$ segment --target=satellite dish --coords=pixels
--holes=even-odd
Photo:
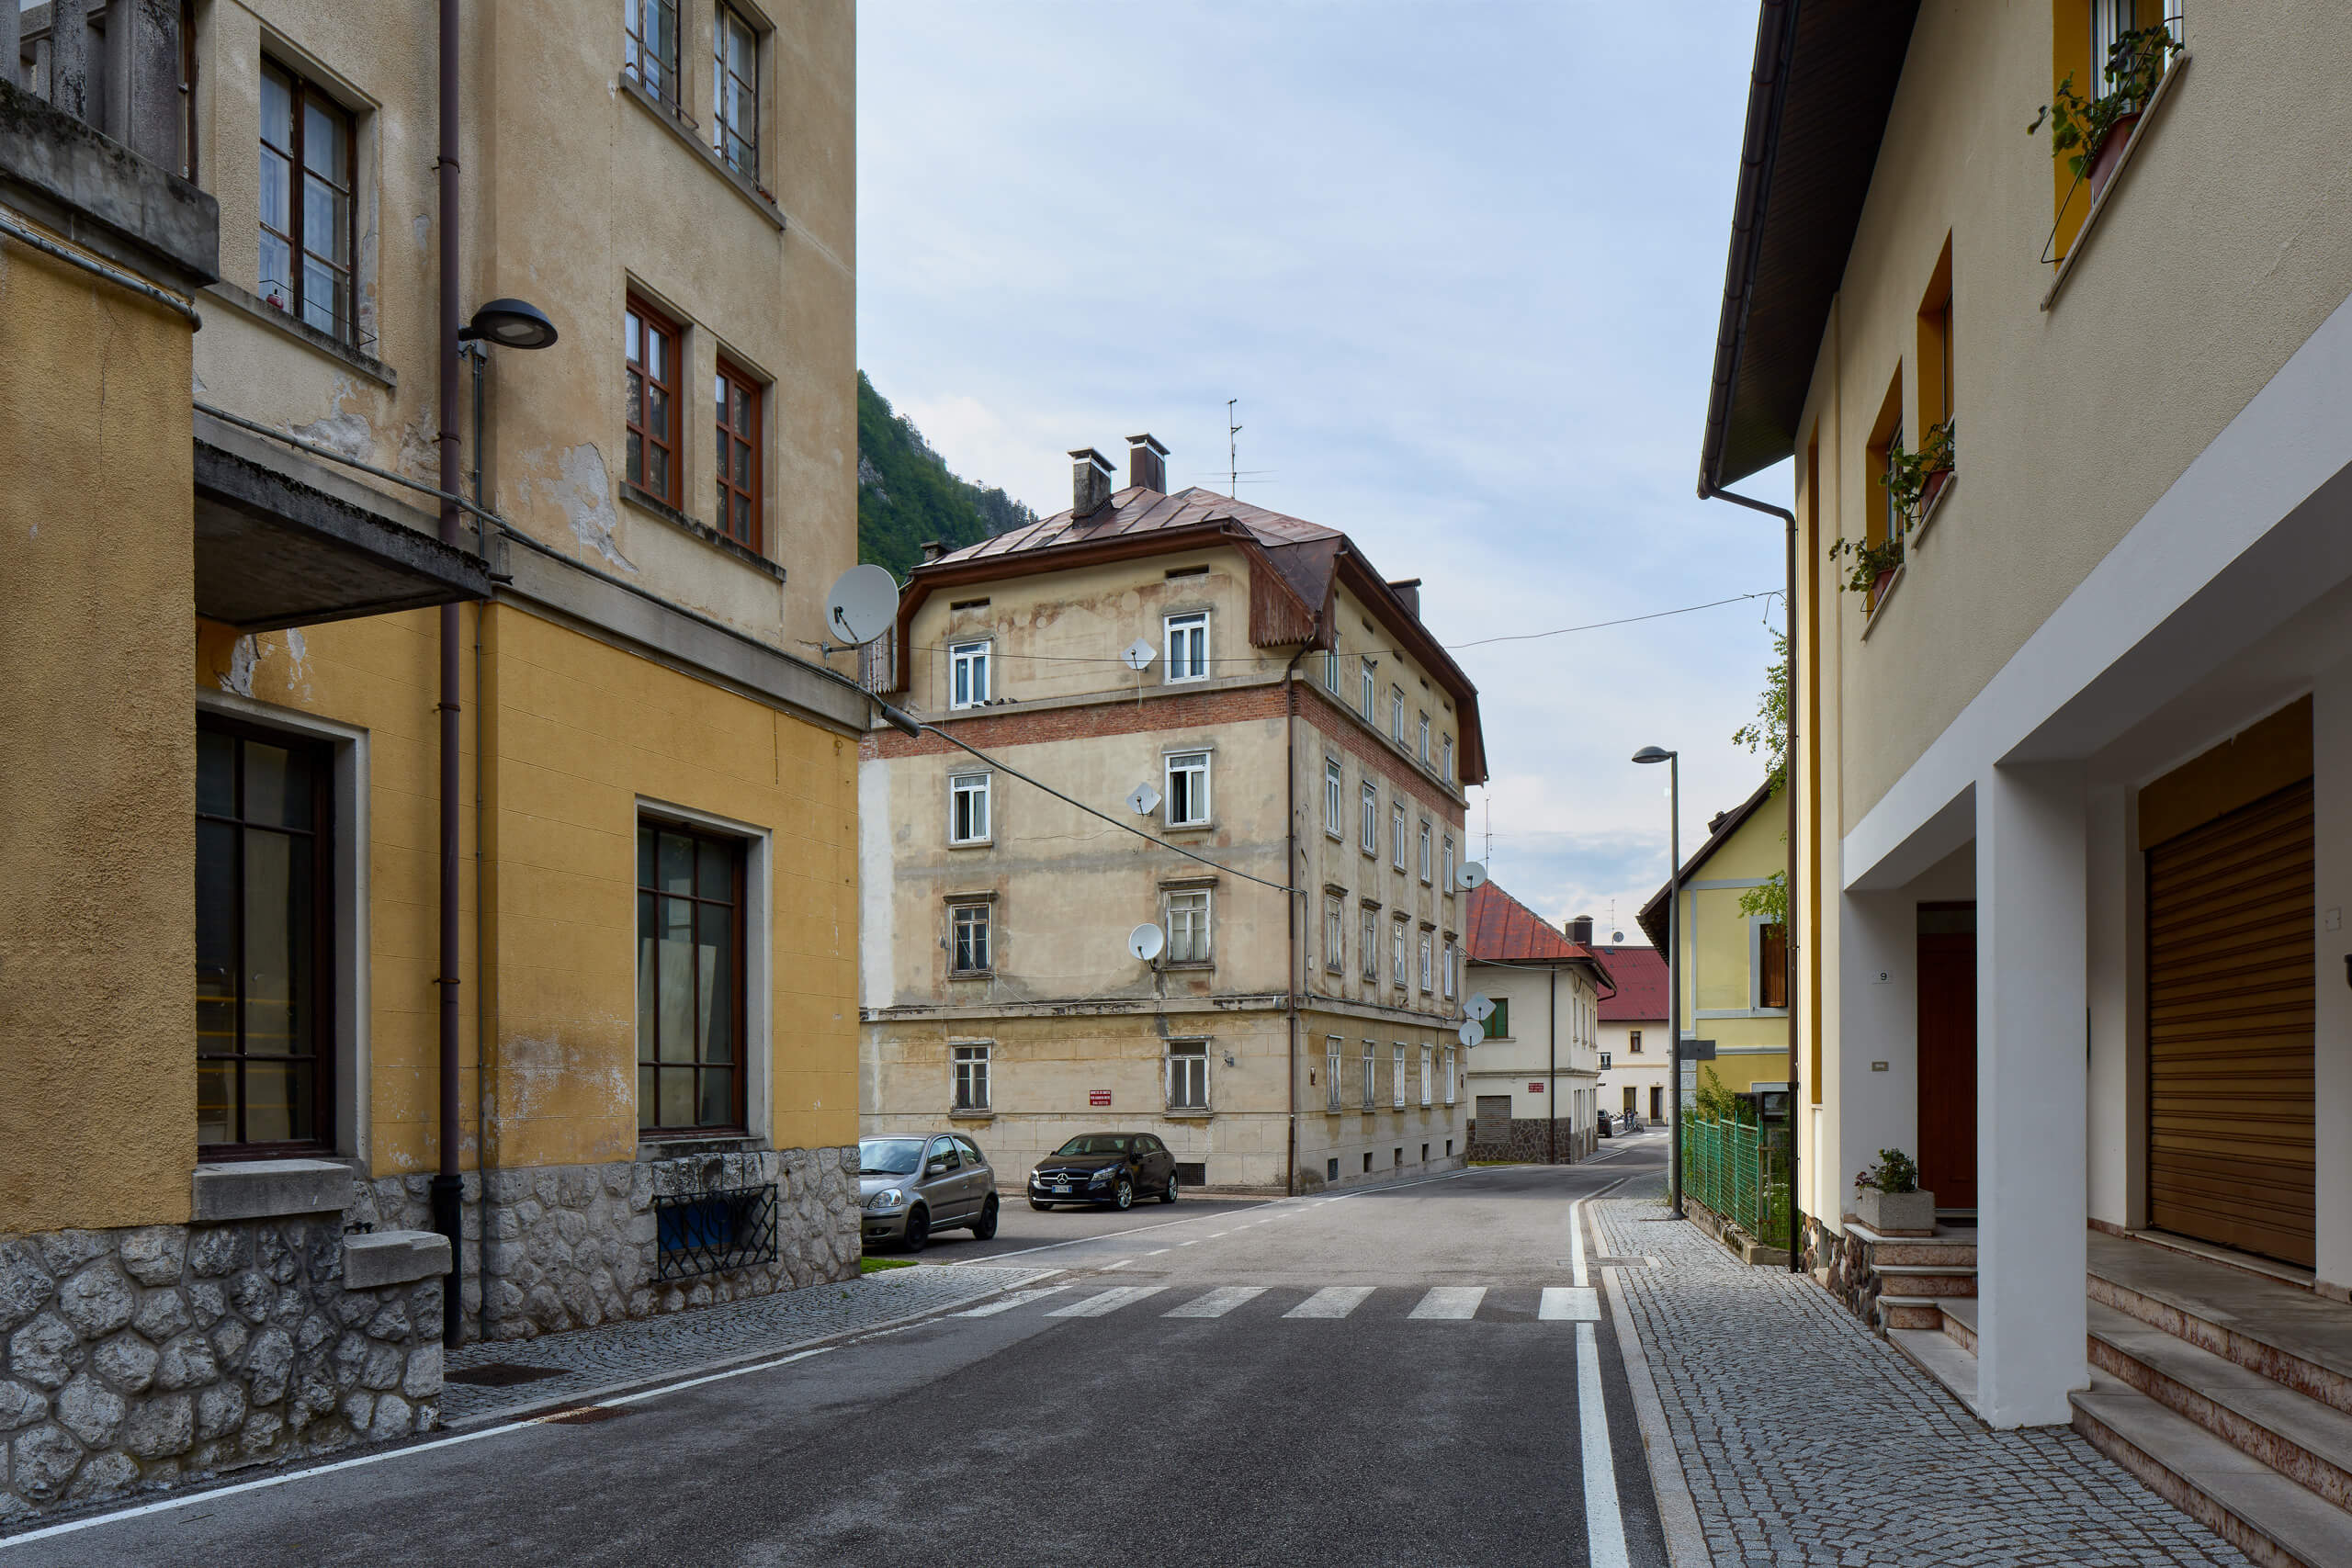
[[[1480,862],[1464,862],[1460,869],[1459,879],[1461,886],[1465,889],[1475,889],[1486,884],[1488,879],[1487,869]]]
[[[1496,1004],[1483,993],[1473,993],[1464,1003],[1464,1012],[1473,1020],[1482,1024],[1493,1016],[1496,1010]]]
[[[1131,810],[1139,816],[1148,816],[1156,810],[1161,800],[1161,796],[1153,785],[1147,782],[1140,784],[1126,797],[1125,802]]]
[[[1148,642],[1139,638],[1124,650],[1121,656],[1123,662],[1131,669],[1139,672],[1148,668],[1156,656],[1156,649]]]
[[[1625,934],[1621,931],[1614,931],[1611,934],[1611,944],[1623,944],[1625,940]]]
[[[865,564],[853,568],[837,580],[829,595],[827,615],[828,631],[846,643],[862,646],[877,638],[892,625],[899,601],[899,587],[889,572],[878,565]]]
[[[1476,1047],[1484,1041],[1484,1031],[1480,1024],[1474,1022],[1464,1022],[1457,1032],[1457,1038],[1464,1048]]]
[[[1147,923],[1136,927],[1128,934],[1127,948],[1131,955],[1139,961],[1148,963],[1157,958],[1165,949],[1165,934],[1158,925]]]

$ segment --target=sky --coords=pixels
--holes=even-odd
[[[1125,434],[1148,429],[1170,447],[1170,483],[1228,491],[1227,399],[1234,399],[1241,499],[1349,533],[1387,578],[1422,578],[1422,618],[1478,686],[1491,780],[1470,795],[1469,839],[1502,887],[1555,920],[1583,913],[1641,943],[1633,914],[1668,875],[1666,771],[1628,761],[1645,744],[1681,752],[1683,853],[1762,780],[1763,763],[1730,739],[1755,711],[1781,612],[1782,533],[1776,520],[1694,493],[1756,23],[1755,0],[1677,0],[1674,5],[1151,0],[862,0],[859,12],[860,366],[962,477],[1003,487],[1045,515],[1069,506],[1069,449],[1092,445],[1125,469]],[[1610,629],[1464,647],[1742,596],[1770,595]],[[1738,487],[1786,505],[1787,464]]]

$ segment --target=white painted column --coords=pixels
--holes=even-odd
[[[1916,898],[1904,892],[1845,892],[1839,901],[1840,951],[1835,973],[1840,990],[1838,1048],[1834,1066],[1838,1123],[1835,1167],[1822,1171],[1824,1214],[1840,1213],[1852,1207],[1852,1178],[1875,1161],[1881,1148],[1896,1148],[1917,1157],[1917,1109],[1916,968],[1917,945]]]
[[[2073,766],[1989,769],[1975,784],[1978,915],[1979,1413],[1996,1429],[2070,1421],[2069,1391],[2087,1386],[2086,1283],[2086,812],[2083,777]]]
[[[2133,993],[2141,965],[2132,961],[2136,942],[2145,938],[2132,896],[2142,880],[2132,874],[2137,793],[2120,784],[2093,789],[2087,798],[2086,993],[2090,1015],[2090,1057],[2086,1114],[2088,1213],[2118,1226],[2135,1227],[2144,1211],[2142,1148],[2144,1139],[2144,1065],[2135,1039]]]
[[[2352,976],[2346,954],[2352,953],[2352,663],[2341,663],[2320,675],[2313,693],[2315,873],[2315,1204],[2316,1278],[2323,1291],[2340,1299],[2352,1299]]]

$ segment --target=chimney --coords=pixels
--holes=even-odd
[[[1404,604],[1408,611],[1418,621],[1419,617],[1419,592],[1422,579],[1391,581],[1386,585]]]
[[[944,555],[945,548],[944,541],[935,539],[922,542],[920,547],[922,562],[927,564],[936,561]]]
[[[1148,433],[1129,435],[1130,452],[1129,485],[1159,493],[1167,493],[1165,457],[1169,450]]]
[[[1590,947],[1593,940],[1593,921],[1590,916],[1580,916],[1572,919],[1566,923],[1566,933],[1569,941]]]
[[[1107,503],[1111,493],[1112,464],[1098,452],[1091,448],[1073,449],[1069,455],[1074,460],[1073,483],[1073,516],[1079,518],[1090,516]]]

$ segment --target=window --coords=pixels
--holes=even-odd
[[[1343,831],[1341,817],[1342,809],[1343,784],[1341,765],[1336,759],[1327,759],[1324,775],[1324,827],[1327,834],[1336,839],[1342,837]]]
[[[1173,964],[1207,963],[1211,960],[1211,892],[1205,889],[1170,892],[1166,897],[1168,929],[1167,962]]]
[[[1407,865],[1406,842],[1406,813],[1401,802],[1391,806],[1391,851],[1393,868],[1401,873]]]
[[[1406,1102],[1407,1046],[1402,1042],[1393,1044],[1392,1062],[1392,1108],[1402,1109]]]
[[[1489,1040],[1510,1038],[1509,998],[1493,998],[1493,1011],[1485,1022],[1485,1037]]]
[[[1361,940],[1363,977],[1367,982],[1377,982],[1378,975],[1377,912],[1375,908],[1367,908],[1363,911]]]
[[[1629,1030],[1628,1047],[1629,1054],[1641,1054],[1643,1049],[1641,1030]]]
[[[1452,1000],[1456,994],[1455,975],[1455,944],[1450,937],[1444,942],[1442,964],[1442,994],[1446,999]]]
[[[1363,1044],[1362,1106],[1364,1111],[1371,1111],[1376,1108],[1377,1061],[1376,1043],[1367,1039]],[[1367,1168],[1370,1156],[1366,1155]]]
[[[714,525],[719,533],[757,552],[761,547],[761,509],[762,466],[760,460],[762,394],[758,384],[723,358],[718,362],[715,381],[716,447],[716,487]]]
[[[1419,938],[1419,989],[1425,995],[1433,989],[1433,939],[1425,931]]]
[[[1204,612],[1165,617],[1164,626],[1167,648],[1167,682],[1176,682],[1205,679],[1208,673],[1208,615]]]
[[[1404,694],[1401,688],[1392,686],[1390,694],[1390,717],[1389,728],[1391,739],[1401,746],[1405,739],[1404,716],[1405,705]]]
[[[1457,878],[1453,840],[1447,834],[1442,840],[1442,890],[1450,895],[1455,891]]]
[[[1377,854],[1377,787],[1369,781],[1361,785],[1360,816],[1362,849],[1365,854]]]
[[[1342,1040],[1338,1036],[1328,1037],[1325,1066],[1327,1111],[1337,1112],[1342,1110],[1341,1078]]]
[[[1404,919],[1398,919],[1392,923],[1392,984],[1402,989],[1408,985],[1408,930]]]
[[[325,746],[200,718],[198,738],[196,909],[197,1132],[200,1146],[319,1145],[332,1142],[330,964],[334,949],[328,882],[331,759]]]
[[[643,1133],[746,1126],[742,1065],[744,854],[741,841],[667,824],[639,826],[638,842],[638,1115]]]
[[[1456,1046],[1449,1044],[1443,1048],[1443,1073],[1444,1104],[1450,1108],[1457,1103]],[[1448,1153],[1452,1153],[1449,1142]]]
[[[1328,691],[1336,695],[1340,693],[1341,682],[1341,660],[1338,651],[1334,649],[1325,652],[1323,661],[1323,682]]]
[[[985,773],[950,775],[951,803],[949,836],[950,844],[977,844],[989,842],[991,836],[990,799],[991,775]]]
[[[950,972],[959,976],[987,975],[992,970],[991,906],[986,902],[959,903],[950,906]]]
[[[1418,755],[1421,763],[1427,767],[1431,758],[1431,728],[1430,715],[1421,712],[1419,716]]]
[[[355,143],[352,115],[314,85],[271,61],[262,62],[257,293],[266,301],[341,343],[356,344],[356,299],[353,274],[356,249]]]
[[[1369,656],[1363,656],[1360,666],[1360,704],[1363,719],[1368,723],[1373,722],[1374,714],[1377,660]]]
[[[677,107],[681,85],[679,80],[680,30],[677,0],[623,0],[625,36],[623,74],[633,74],[644,87],[673,109]]]
[[[1167,1106],[1170,1111],[1206,1111],[1209,1106],[1207,1083],[1208,1065],[1205,1041],[1170,1041],[1167,1051]]]
[[[1453,739],[1449,735],[1442,738],[1442,777],[1451,784],[1455,776]]]
[[[744,177],[756,182],[758,175],[758,138],[757,35],[741,15],[722,0],[715,12],[713,39],[712,147],[723,163]]]
[[[1419,1046],[1419,1104],[1423,1109],[1432,1105],[1434,1075],[1433,1068],[1434,1047],[1427,1043]]]
[[[1785,924],[1759,923],[1757,942],[1758,954],[1755,1006],[1763,1009],[1785,1009],[1788,1005],[1788,953]]]
[[[991,646],[985,641],[950,644],[951,682],[950,707],[958,709],[987,705],[990,694],[989,661]]]
[[[1167,825],[1172,827],[1206,825],[1211,819],[1210,758],[1207,752],[1171,753],[1165,758]]]
[[[988,1111],[990,1108],[990,1045],[986,1043],[957,1044],[953,1047],[953,1110],[961,1112]]]
[[[1339,897],[1327,896],[1325,914],[1325,967],[1329,973],[1340,974],[1344,966],[1343,935],[1344,931],[1344,916],[1341,901]]]
[[[625,310],[626,406],[626,479],[664,504],[678,506],[682,496],[678,399],[679,331],[674,324],[632,296]]]
[[[1420,822],[1419,829],[1419,873],[1420,880],[1425,884],[1431,883],[1433,876],[1433,830],[1430,823],[1425,819]]]

